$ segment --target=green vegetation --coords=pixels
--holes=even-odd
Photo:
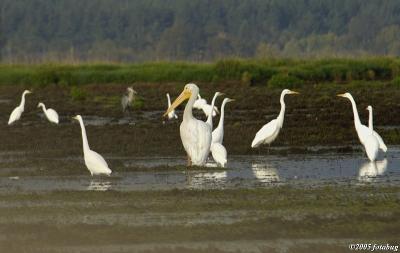
[[[305,84],[311,84],[327,82],[344,83],[360,80],[366,81],[381,80],[391,80],[399,75],[400,60],[393,58],[368,58],[359,60],[351,59],[298,60],[291,59],[257,60],[230,59],[218,61],[214,63],[206,63],[160,62],[140,64],[98,64],[64,65],[51,64],[47,65],[0,65],[0,84],[47,85],[51,84],[60,85],[77,85],[99,83],[99,84],[112,83],[128,84],[136,82],[182,82],[186,83],[191,81],[206,82],[239,81],[247,85],[264,85],[268,82],[271,87],[296,87]]]
[[[104,61],[109,62],[139,62],[159,60],[176,60],[207,61],[234,56],[248,58],[297,57],[356,56],[375,55],[396,56],[400,55],[400,2],[396,0],[377,1],[373,0],[255,0],[249,1],[227,0],[211,1],[195,0],[187,1],[177,0],[173,1],[157,0],[116,1],[94,0],[89,1],[71,0],[46,1],[34,0],[1,0],[0,5],[1,11],[0,60],[7,63],[70,62]]]

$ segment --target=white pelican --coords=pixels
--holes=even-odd
[[[298,92],[292,91],[288,89],[284,89],[281,94],[280,99],[281,109],[279,114],[277,118],[264,125],[257,133],[255,137],[252,142],[251,147],[254,148],[259,146],[262,144],[268,144],[270,145],[277,137],[283,125],[285,111],[285,107],[284,96],[287,94],[299,94]]]
[[[212,143],[218,143],[222,144],[223,142],[223,138],[224,132],[223,128],[224,122],[224,110],[226,103],[234,101],[234,99],[226,98],[225,98],[221,106],[221,111],[219,123],[217,127],[213,130],[212,135]]]
[[[50,108],[46,109],[45,105],[44,104],[40,102],[38,105],[38,108],[41,107],[44,113],[48,120],[52,123],[58,124],[59,122],[59,117],[57,113],[54,109]]]
[[[357,108],[354,100],[350,93],[345,93],[343,94],[339,94],[336,96],[344,97],[349,99],[352,105],[354,118],[354,123],[357,134],[361,143],[364,147],[368,157],[371,161],[375,161],[378,154],[379,148],[379,142],[377,138],[375,136],[372,124],[369,128],[364,125],[361,124],[359,117]]]
[[[215,162],[220,166],[224,168],[227,162],[227,152],[224,146],[220,143],[212,143],[211,146],[210,150],[212,154],[212,156]]]
[[[211,142],[212,138],[211,136],[212,130],[209,124],[203,121],[197,119],[193,117],[192,111],[193,105],[199,93],[199,89],[194,83],[190,83],[185,85],[184,89],[180,95],[176,99],[164,114],[165,117],[169,112],[173,110],[179,105],[186,100],[189,99],[188,103],[186,104],[181,125],[180,126],[180,134],[183,146],[188,156],[188,164],[189,166],[193,165],[202,166],[206,163],[210,150]]]
[[[379,143],[379,146],[382,151],[387,152],[387,147],[384,142],[380,135],[375,131],[373,131],[373,133],[377,139]],[[369,112],[369,128],[370,126],[373,130],[373,111],[372,106],[369,105],[367,108],[367,109]]]
[[[128,87],[126,90],[126,94],[123,95],[121,99],[121,101],[122,111],[124,112],[132,107],[132,104],[134,97],[137,93],[132,87]]]
[[[104,158],[99,154],[96,152],[91,150],[88,143],[85,127],[81,115],[76,116],[72,118],[75,119],[79,121],[81,129],[82,135],[83,148],[84,158],[85,164],[92,176],[95,175],[105,174],[109,176],[112,172]]]
[[[18,106],[14,109],[10,115],[8,123],[8,125],[10,125],[16,121],[20,119],[21,116],[24,111],[25,101],[25,95],[28,94],[32,93],[31,91],[27,90],[25,90],[22,95],[21,101],[19,106]]]
[[[175,110],[173,110],[169,113],[168,114],[168,119],[170,120],[175,118],[176,120],[178,117],[175,112]],[[168,109],[171,105],[171,102],[169,93],[167,93],[166,96],[167,96],[168,104]]]

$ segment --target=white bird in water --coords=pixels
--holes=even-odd
[[[354,100],[350,93],[346,93],[342,94],[338,94],[337,96],[343,97],[349,99],[352,105],[354,118],[354,123],[357,134],[361,143],[364,147],[368,157],[371,161],[375,161],[378,154],[379,148],[379,142],[377,138],[376,138],[373,130],[373,126],[367,127],[361,123],[355,101]]]
[[[374,135],[377,139],[378,140],[380,149],[384,152],[387,152],[387,147],[384,142],[380,135],[374,130],[373,133]],[[373,111],[372,106],[369,105],[367,108],[367,109],[369,112],[369,127],[373,129]]]
[[[134,99],[134,95],[138,94],[137,93],[132,87],[128,87],[125,94],[122,96],[121,101],[122,111],[125,112],[129,109],[131,109],[133,100]]]
[[[41,107],[47,119],[52,123],[58,124],[59,122],[59,117],[57,113],[54,109],[50,108],[46,109],[45,105],[44,104],[40,102],[38,105],[38,108]]]
[[[221,112],[218,126],[213,130],[212,135],[212,143],[218,143],[222,144],[223,143],[224,129],[224,110],[226,103],[228,103],[234,101],[234,99],[226,98],[225,98],[221,106]]]
[[[217,107],[215,106],[213,107],[211,105],[207,104],[207,101],[199,95],[198,94],[198,98],[195,101],[193,108],[198,109],[203,111],[207,118],[209,115],[212,107],[213,109],[214,108],[212,112],[212,116],[215,117],[219,112]]]
[[[194,83],[190,83],[185,85],[184,89],[180,95],[175,100],[172,104],[164,114],[163,116],[165,116],[186,100],[189,99],[185,107],[182,122],[180,126],[180,134],[183,145],[186,152],[188,156],[188,164],[189,166],[193,165],[202,166],[206,163],[210,150],[211,142],[212,138],[211,136],[212,130],[209,124],[203,121],[194,118],[192,113],[193,105],[199,93],[199,88]]]
[[[168,119],[170,120],[175,118],[176,120],[178,117],[175,112],[175,110],[172,110],[172,111],[168,113]],[[171,105],[171,102],[169,93],[167,93],[166,96],[167,96],[168,104],[168,109]]]
[[[214,161],[220,166],[224,168],[227,162],[227,153],[226,148],[221,144],[223,143],[212,143],[210,149]],[[213,98],[211,106],[209,108],[210,112],[207,119],[207,124],[210,125],[211,129],[213,128],[213,124],[211,111],[214,106],[216,98],[219,96],[223,95],[223,93],[217,92],[216,92]]]
[[[283,125],[285,111],[285,107],[284,96],[288,94],[299,94],[298,92],[292,91],[288,89],[284,89],[281,94],[280,99],[281,109],[279,114],[277,118],[264,125],[256,134],[256,135],[252,142],[251,147],[254,148],[258,147],[262,144],[268,144],[270,145],[277,137]]]
[[[92,176],[97,175],[104,174],[109,176],[112,172],[104,158],[101,155],[94,151],[90,149],[88,142],[88,141],[84,124],[81,115],[76,115],[78,116],[73,117],[73,119],[78,120],[80,124],[82,135],[83,148],[84,158],[85,164]]]
[[[18,106],[14,109],[10,115],[8,123],[8,125],[10,125],[16,121],[18,121],[21,117],[22,113],[24,112],[25,102],[25,98],[26,94],[28,94],[32,93],[31,91],[27,90],[25,90],[22,95],[21,101],[19,106]]]

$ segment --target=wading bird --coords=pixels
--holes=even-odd
[[[299,94],[298,92],[292,91],[288,89],[284,89],[281,94],[280,99],[281,109],[279,114],[277,118],[264,125],[256,134],[256,135],[252,142],[251,147],[254,148],[258,147],[262,144],[266,144],[270,145],[277,137],[283,125],[285,110],[285,104],[284,99],[285,95],[290,94]]]
[[[132,87],[128,87],[125,94],[122,96],[121,101],[122,110],[124,113],[129,109],[131,109],[133,100],[134,100],[134,95],[138,94],[137,93]]]
[[[226,103],[228,103],[234,101],[234,99],[226,98],[225,98],[221,106],[221,112],[218,126],[213,130],[212,135],[212,143],[218,143],[222,144],[223,143],[224,127],[224,110]]]
[[[89,146],[85,128],[81,115],[76,115],[76,116],[72,118],[78,121],[79,121],[81,129],[82,135],[83,148],[84,158],[85,164],[92,176],[97,175],[104,174],[109,176],[112,172],[104,158],[99,154],[94,151],[91,150]]]
[[[19,106],[18,106],[14,109],[10,115],[9,119],[8,124],[9,125],[13,124],[14,122],[19,120],[21,116],[24,111],[25,103],[25,95],[28,94],[32,93],[31,91],[27,90],[25,90],[22,95],[21,101]]]
[[[59,122],[59,117],[57,113],[54,109],[50,108],[46,109],[45,105],[44,104],[40,102],[38,105],[38,109],[39,108],[41,107],[47,119],[52,123],[58,124]]]
[[[210,150],[211,142],[212,138],[211,136],[212,130],[209,124],[203,121],[194,118],[192,113],[193,105],[199,93],[199,88],[194,83],[190,83],[185,85],[184,89],[180,95],[176,99],[164,114],[164,117],[178,106],[183,102],[189,98],[184,110],[182,122],[180,126],[180,136],[185,150],[188,156],[188,164],[189,166],[193,165],[202,166],[206,163]]]
[[[193,108],[198,109],[203,111],[207,118],[209,115],[212,107],[213,109],[214,108],[212,112],[212,116],[215,117],[219,112],[217,107],[215,106],[213,107],[211,105],[207,104],[207,101],[199,95],[198,94],[198,98],[195,101],[193,107]]]
[[[168,113],[168,119],[170,120],[175,118],[176,120],[178,117],[175,112],[175,110],[172,110],[172,111]],[[171,105],[171,102],[169,93],[167,93],[166,96],[167,96],[168,104],[168,109]]]
[[[379,143],[379,145],[380,149],[384,152],[387,152],[387,147],[384,142],[380,135],[374,130],[373,132]],[[370,126],[373,130],[373,111],[372,106],[369,105],[367,108],[367,109],[369,112],[369,128]]]
[[[227,152],[225,148],[222,144],[223,143],[212,143],[210,149],[214,161],[220,166],[224,168],[227,162]],[[217,97],[223,95],[223,93],[217,92],[216,92],[213,98],[211,106],[209,108],[210,112],[207,119],[207,123],[213,130],[213,123],[211,111],[215,104],[215,101]]]
[[[369,128],[364,125],[362,125],[359,116],[355,101],[350,93],[345,93],[343,94],[339,94],[336,96],[343,97],[349,99],[352,105],[354,119],[354,123],[357,134],[361,143],[364,147],[368,157],[371,161],[375,161],[379,150],[379,142],[377,138],[375,136],[372,126]]]

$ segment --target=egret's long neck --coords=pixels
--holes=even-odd
[[[195,93],[192,93],[187,104],[186,104],[183,116],[183,120],[187,121],[188,120],[192,120],[193,118],[192,110],[193,106],[194,103],[197,97],[198,93],[194,92]]]
[[[349,99],[352,105],[353,112],[354,118],[354,123],[356,128],[358,128],[361,124],[357,108],[356,104],[353,98],[354,97],[350,97],[347,99]]]
[[[372,107],[369,111],[369,128],[372,132],[373,128],[373,114]]]
[[[211,130],[213,126],[212,117],[213,119],[212,113],[213,115],[215,101],[218,95],[217,93],[216,93],[213,98],[212,100],[211,107],[207,120],[207,123],[211,126]]]
[[[221,106],[221,112],[219,122],[217,128],[223,128],[224,122],[224,108],[227,102],[227,100],[224,100]]]
[[[85,152],[89,150],[90,150],[87,138],[85,127],[83,122],[82,119],[79,119],[79,122],[81,127],[82,137],[83,147],[83,151]]]
[[[277,118],[278,124],[279,124],[281,128],[282,127],[284,119],[285,109],[285,105],[284,98],[285,94],[282,93],[280,97],[280,99],[281,109],[279,114]]]
[[[41,107],[44,113],[46,113],[46,108],[44,104],[42,104]]]
[[[168,107],[168,109],[171,105],[171,102],[169,94],[167,93]]]
[[[25,97],[26,93],[23,93],[19,107],[23,109],[21,110],[24,110],[25,102]]]

